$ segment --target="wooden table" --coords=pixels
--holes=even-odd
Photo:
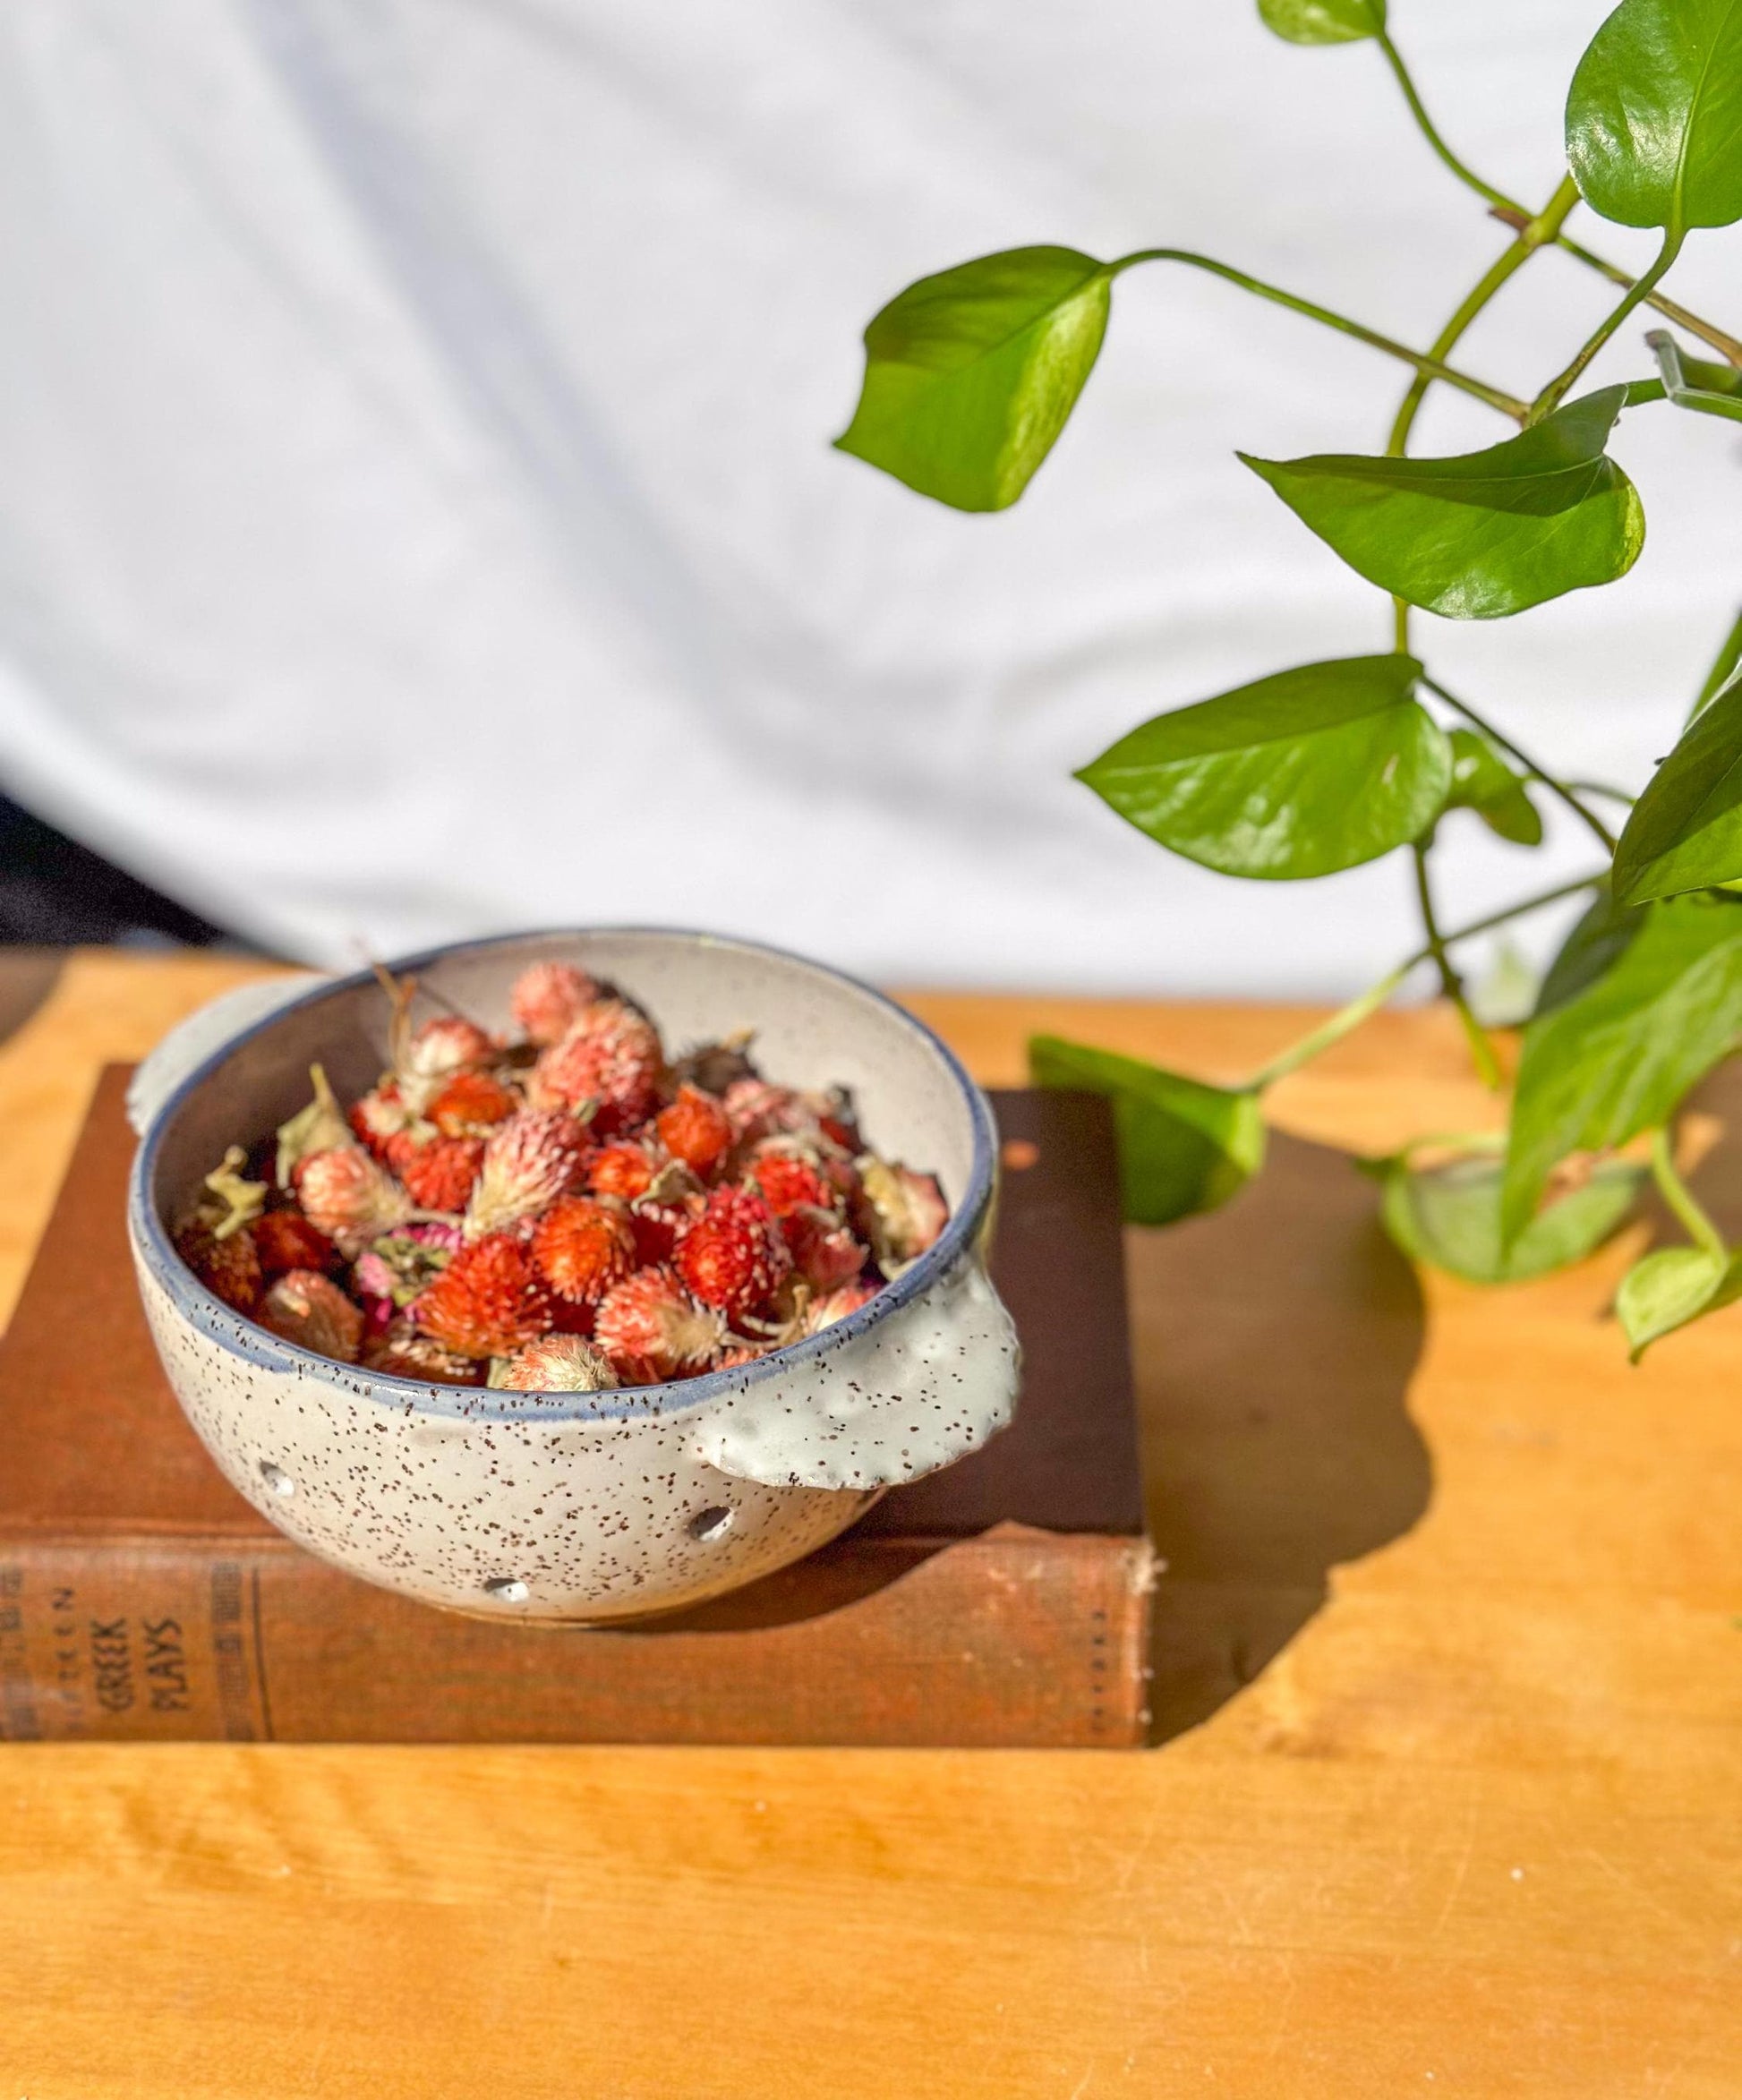
[[[1264,2100],[1742,2095],[1742,1307],[1627,1367],[1606,1303],[1644,1227],[1572,1275],[1494,1294],[1413,1274],[1374,1230],[1371,1189],[1331,1150],[1494,1119],[1442,1014],[1390,1014],[1273,1097],[1283,1136],[1267,1178],[1223,1214],[1131,1243],[1145,1439],[1163,1578],[1157,1695],[1166,1744],[1122,1754],[40,1747],[0,1752],[0,2100],[277,2100],[279,2096],[687,2100],[722,2096],[1262,2096]],[[11,1304],[99,1060],[139,1054],[178,1012],[257,967],[218,958],[79,954],[0,1056],[0,1315]],[[916,995],[986,1080],[1019,1078],[1023,1035],[1038,1024],[1221,1078],[1249,1069],[1303,1024],[1300,1012]]]

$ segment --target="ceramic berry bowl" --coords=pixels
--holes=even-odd
[[[718,1595],[791,1562],[838,1534],[888,1487],[940,1469],[978,1447],[1011,1419],[1020,1375],[1016,1336],[983,1263],[995,1191],[995,1148],[987,1105],[945,1046],[916,1019],[871,990],[824,967],[744,942],[678,932],[600,930],[525,935],[438,949],[383,973],[253,985],[192,1017],[141,1068],[130,1106],[141,1138],[130,1190],[130,1230],[144,1305],[168,1377],[190,1420],[232,1485],[297,1543],[361,1577],[441,1608],[537,1622],[596,1624],[671,1610]],[[535,963],[616,987],[671,1049],[753,1039],[757,1071],[788,1089],[846,1088],[854,1126],[883,1157],[924,1163],[948,1208],[947,1222],[917,1258],[871,1267],[819,1328],[804,1310],[741,1348],[708,1308],[713,1369],[663,1383],[655,1361],[599,1389],[541,1390],[495,1359],[468,1384],[415,1375],[420,1349],[448,1361],[428,1336],[359,1349],[354,1261],[332,1272],[346,1281],[344,1362],[327,1353],[304,1297],[240,1312],[189,1266],[186,1221],[213,1186],[235,1203],[245,1147],[309,1114],[312,1066],[338,1103],[377,1102],[415,1017],[463,1016],[536,1073],[556,1055],[517,1041],[516,992]],[[593,1345],[547,1335],[539,1345],[593,1362]],[[361,1145],[340,1165],[372,1174]],[[486,1219],[491,1247],[515,1239]],[[713,1200],[691,1190],[693,1214]]]

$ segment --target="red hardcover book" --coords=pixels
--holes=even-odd
[[[687,1614],[612,1631],[501,1626],[440,1613],[358,1581],[294,1547],[229,1489],[185,1422],[160,1370],[137,1302],[123,1216],[132,1140],[124,1117],[126,1068],[106,1071],[0,1356],[0,1738],[1129,1746],[1144,1740],[1152,1554],[1144,1529],[1126,1327],[1115,1160],[1106,1105],[1088,1096],[1012,1092],[994,1097],[1008,1160],[993,1268],[1025,1344],[1025,1389],[1014,1426],[958,1465],[890,1494],[845,1536],[793,1567]]]

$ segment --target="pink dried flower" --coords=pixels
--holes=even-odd
[[[465,1386],[481,1384],[484,1376],[483,1363],[445,1347],[432,1337],[420,1333],[403,1317],[364,1341],[362,1361],[365,1369],[409,1379]]]
[[[574,1335],[552,1335],[529,1344],[491,1372],[491,1384],[500,1388],[550,1392],[593,1391],[614,1388],[619,1381],[606,1355],[584,1339]]]
[[[569,963],[549,961],[531,965],[516,979],[509,1004],[514,1020],[532,1042],[542,1046],[553,1046],[567,1035],[585,1008],[601,997],[601,987],[589,975]]]
[[[313,1270],[294,1269],[280,1276],[269,1290],[256,1316],[259,1323],[284,1339],[325,1356],[352,1363],[357,1360],[364,1329],[363,1313],[329,1276]]]
[[[854,1281],[813,1301],[807,1310],[803,1323],[805,1335],[815,1335],[860,1309],[876,1295],[877,1285]]]
[[[602,1000],[585,1007],[563,1039],[542,1054],[527,1080],[528,1098],[539,1106],[578,1108],[588,1102],[596,1105],[592,1122],[597,1136],[619,1135],[644,1121],[656,1107],[664,1054],[657,1033],[645,1016],[618,1000]]]
[[[949,1217],[948,1207],[935,1178],[867,1153],[857,1162],[866,1200],[871,1214],[879,1263],[902,1265],[917,1258],[936,1242]]]
[[[725,1324],[719,1312],[697,1303],[670,1268],[643,1268],[612,1288],[601,1303],[594,1324],[594,1340],[625,1382],[640,1385],[683,1377],[704,1369],[725,1342]]]
[[[805,1207],[795,1209],[781,1221],[781,1228],[798,1275],[816,1292],[826,1293],[858,1277],[865,1267],[870,1252],[837,1215],[821,1208]]]
[[[500,1128],[486,1142],[463,1225],[466,1239],[476,1240],[532,1216],[577,1184],[591,1142],[586,1124],[562,1109],[525,1110]]]
[[[409,1193],[363,1150],[348,1146],[313,1155],[301,1165],[297,1186],[302,1208],[312,1223],[349,1255],[354,1256],[367,1242],[407,1220],[414,1208]]]

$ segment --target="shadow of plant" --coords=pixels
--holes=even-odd
[[[1203,1721],[1260,1672],[1327,1601],[1329,1568],[1368,1554],[1411,1528],[1428,1507],[1432,1478],[1429,1451],[1406,1410],[1406,1391],[1423,1342],[1423,1302],[1413,1270],[1377,1227],[1374,1191],[1342,1153],[1277,1134],[1264,1174],[1228,1208],[1166,1230],[1128,1235],[1137,1374],[1150,1526],[1166,1568],[1156,1594],[1152,1741],[1162,1742]]]

